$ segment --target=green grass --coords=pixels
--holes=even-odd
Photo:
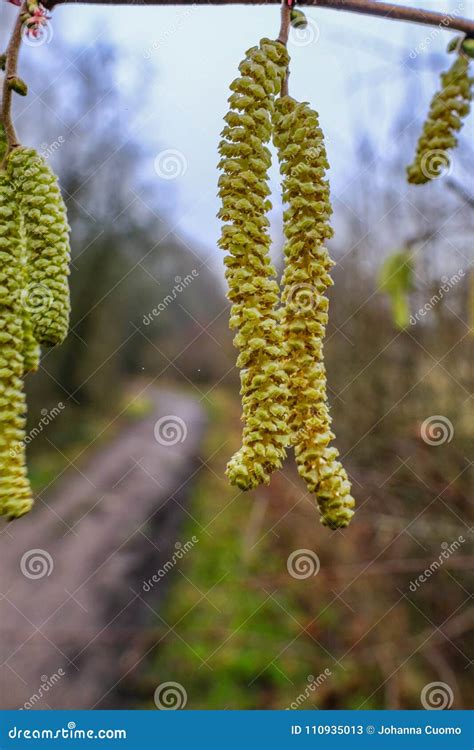
[[[152,686],[168,681],[180,682],[187,691],[189,709],[237,709],[286,708],[308,687],[308,676],[332,667],[333,661],[302,628],[307,616],[293,594],[292,580],[286,570],[286,559],[274,544],[276,537],[270,533],[254,547],[253,541],[266,533],[258,528],[258,513],[255,503],[272,501],[267,488],[255,493],[239,493],[224,480],[225,461],[237,446],[239,437],[234,404],[220,391],[210,409],[209,422],[212,426],[205,446],[208,468],[201,472],[194,491],[190,512],[195,520],[187,523],[180,538],[183,543],[195,536],[199,541],[180,563],[163,616],[167,624],[174,628],[160,643],[148,667],[144,683],[150,686],[149,698],[144,700],[145,707],[154,707]],[[301,708],[316,707],[319,687],[308,695]],[[230,440],[233,423],[236,428]]]

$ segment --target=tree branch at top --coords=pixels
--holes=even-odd
[[[314,7],[345,11],[380,17],[390,20],[404,21],[434,26],[463,32],[469,36],[474,36],[474,20],[458,17],[451,13],[447,12],[430,11],[377,0],[299,0],[298,5],[305,7]],[[221,6],[231,4],[256,5],[265,5],[280,4],[280,0],[45,0],[45,6],[52,9],[55,5],[73,3],[115,5],[136,5],[147,6],[188,5]]]

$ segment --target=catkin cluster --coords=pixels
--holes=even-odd
[[[23,351],[24,342],[22,307],[22,258],[23,250],[21,234],[21,222],[12,185],[5,172],[0,172],[0,382],[0,514],[10,518],[24,515],[32,506],[32,496],[26,470],[24,435],[26,406],[23,385],[24,364]]]
[[[407,168],[408,182],[416,184],[423,184],[440,176],[449,165],[449,157],[447,152],[457,146],[458,141],[456,135],[461,129],[463,125],[463,120],[469,113],[474,79],[469,76],[469,58],[460,52],[449,70],[441,75],[442,88],[432,99],[428,116],[418,143],[414,162]]]
[[[12,518],[21,516],[30,509],[33,501],[26,470],[25,449],[26,405],[23,384],[24,375],[39,368],[40,344],[51,345],[60,343],[67,334],[69,311],[68,265],[69,261],[69,233],[64,204],[54,175],[44,161],[32,149],[16,148],[8,156],[5,170],[0,171],[0,461],[0,514]]]
[[[294,446],[298,469],[310,491],[316,495],[322,522],[332,528],[347,526],[353,514],[354,501],[346,472],[339,461],[337,449],[329,445],[333,438],[327,399],[326,376],[323,355],[323,342],[328,316],[328,301],[326,290],[333,283],[329,273],[333,264],[324,243],[333,234],[329,222],[332,213],[328,183],[324,176],[328,165],[323,133],[319,125],[318,116],[306,103],[298,103],[287,95],[277,101],[274,114],[274,143],[278,150],[282,176],[283,200],[288,206],[284,214],[285,252],[285,266],[282,291],[283,315],[282,325],[286,352],[286,368],[291,386],[290,405],[291,442]]]
[[[14,150],[10,155],[8,165],[11,178],[15,186],[23,221],[27,252],[26,264],[27,270],[26,285],[24,289],[24,306],[29,315],[33,335],[39,343],[49,346],[60,344],[66,338],[69,322],[70,305],[68,280],[70,255],[69,242],[69,229],[64,204],[56,177],[44,160],[33,149],[21,147]]]
[[[230,326],[237,331],[233,343],[241,351],[236,364],[241,370],[241,389],[244,425],[241,448],[228,463],[227,472],[230,482],[245,490],[267,483],[273,470],[280,467],[288,444],[288,376],[283,365],[283,343],[279,309],[279,289],[269,254],[270,245],[268,212],[270,208],[268,178],[271,156],[266,144],[271,138],[271,118],[275,96],[280,92],[288,63],[287,49],[279,42],[263,39],[259,45],[250,49],[239,66],[240,76],[231,84],[230,109],[226,117],[219,150],[221,157],[219,167],[223,172],[219,180],[219,194],[223,205],[218,215],[224,223],[219,244],[226,252],[226,276],[229,289],[228,296],[232,304]]]

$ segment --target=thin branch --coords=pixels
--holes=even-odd
[[[22,37],[24,6],[22,6],[19,11],[10,39],[6,52],[6,65],[3,86],[2,99],[1,118],[4,128],[7,141],[7,148],[4,161],[11,150],[18,145],[18,139],[12,119],[12,105],[13,91],[10,85],[12,79],[16,78],[17,72],[18,60]]]
[[[299,0],[299,5],[346,11],[381,17],[391,20],[405,21],[435,26],[442,28],[460,31],[470,36],[474,36],[474,20],[454,16],[447,12],[445,13],[408,7],[388,2],[379,2],[379,0]],[[46,0],[44,4],[50,9],[59,4],[74,3],[114,5],[140,5],[144,6],[165,5],[189,5],[220,6],[230,4],[259,5],[266,5],[279,4],[281,0]]]
[[[278,41],[286,47],[288,42],[291,18],[291,9],[288,0],[282,0],[281,11],[281,24]],[[288,82],[289,80],[289,68],[287,67],[285,76],[281,90],[281,96],[288,96],[289,90]]]

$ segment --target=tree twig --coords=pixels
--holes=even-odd
[[[291,18],[291,9],[288,0],[282,0],[281,11],[281,23],[278,41],[286,47],[288,42]],[[285,78],[283,81],[281,89],[281,96],[287,96],[289,92],[288,82],[289,76],[289,69],[287,66]]]
[[[391,20],[405,21],[435,26],[442,28],[460,31],[470,36],[474,36],[474,20],[453,16],[447,12],[445,13],[420,9],[377,0],[299,0],[299,5],[346,11],[381,17]],[[260,5],[280,4],[280,0],[45,0],[44,5],[50,9],[59,4],[74,3],[114,5],[141,5],[145,6],[162,5],[202,5],[206,6],[231,4]]]
[[[10,85],[11,80],[17,77],[17,71],[19,52],[22,38],[23,16],[26,7],[22,5],[17,16],[6,52],[6,63],[4,80],[3,84],[1,116],[7,142],[7,147],[4,159],[5,160],[12,149],[18,145],[18,140],[12,118],[12,105],[13,91]]]

